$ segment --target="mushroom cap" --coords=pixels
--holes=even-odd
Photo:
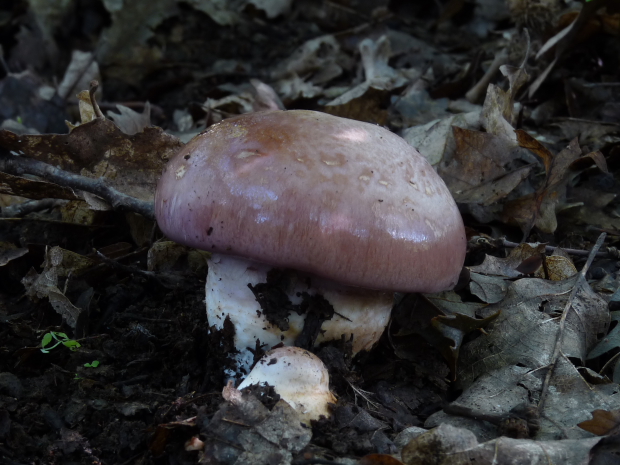
[[[374,289],[414,292],[436,292],[454,287],[465,258],[466,240],[462,218],[446,185],[423,156],[400,137],[379,126],[312,111],[293,110],[257,112],[230,118],[212,126],[189,142],[168,164],[159,182],[155,199],[156,218],[162,231],[177,242],[204,250],[244,257],[279,267],[300,270],[349,285]]]
[[[304,420],[318,419],[321,415],[330,417],[328,403],[336,403],[336,399],[329,389],[329,374],[327,368],[317,356],[304,349],[296,347],[279,347],[268,352],[260,359],[250,373],[238,388],[240,390],[254,384],[268,384],[274,387],[275,391],[299,413]]]

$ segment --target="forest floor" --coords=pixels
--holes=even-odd
[[[44,2],[19,0],[0,5],[0,464],[355,464],[618,463],[620,451],[620,257],[619,253],[620,83],[620,9],[614,1],[515,0],[427,1],[371,0],[164,0]],[[235,401],[224,391],[231,335],[209,326],[204,304],[208,254],[170,241],[157,229],[152,208],[155,186],[165,164],[179,148],[208,127],[231,116],[267,109],[312,109],[387,127],[421,152],[447,184],[465,221],[468,243],[464,269],[456,289],[435,295],[397,294],[390,324],[374,349],[352,357],[350,341],[327,342],[312,349],[329,369],[331,390],[337,397],[329,418],[302,424],[295,411],[283,407],[272,387],[256,389]]]

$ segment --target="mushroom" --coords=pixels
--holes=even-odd
[[[455,286],[465,257],[466,241],[462,219],[450,192],[425,158],[398,136],[378,126],[312,111],[295,110],[258,112],[230,118],[212,126],[189,142],[168,164],[158,184],[155,200],[156,217],[161,230],[170,238],[183,244],[212,252],[206,284],[206,299],[209,324],[220,330],[228,320],[234,325],[237,354],[232,355],[242,372],[253,363],[252,351],[260,345],[274,346],[279,343],[307,346],[327,340],[353,337],[353,352],[370,349],[378,340],[389,320],[394,291],[432,293]],[[267,304],[270,300],[277,302],[273,313]],[[299,335],[310,335],[308,340],[298,341]],[[308,312],[320,315],[305,319]]]
[[[329,389],[329,376],[327,368],[317,356],[306,350],[296,347],[283,346],[272,350],[266,353],[258,362],[238,388],[240,390],[255,384],[268,384],[274,387],[276,393],[296,410],[304,421],[318,420],[321,415],[326,417],[330,416],[328,404],[336,402],[336,398]]]

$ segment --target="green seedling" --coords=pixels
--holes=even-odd
[[[99,366],[100,362],[97,360],[95,360],[91,363],[86,363],[85,362],[84,367],[91,368],[95,368]]]
[[[48,353],[55,348],[61,344],[73,351],[77,350],[77,348],[81,347],[81,344],[75,340],[71,339],[64,333],[52,331],[44,334],[41,344],[42,347],[41,350],[44,353]],[[57,341],[54,344],[53,341]]]

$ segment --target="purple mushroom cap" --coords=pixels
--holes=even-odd
[[[436,292],[454,287],[464,262],[466,241],[462,218],[446,185],[423,156],[401,138],[379,126],[311,111],[293,110],[251,113],[228,119],[212,126],[188,143],[167,165],[158,186],[155,199],[156,218],[162,231],[172,240],[199,249],[251,259],[278,267],[298,270],[353,286],[382,290],[413,292]]]

